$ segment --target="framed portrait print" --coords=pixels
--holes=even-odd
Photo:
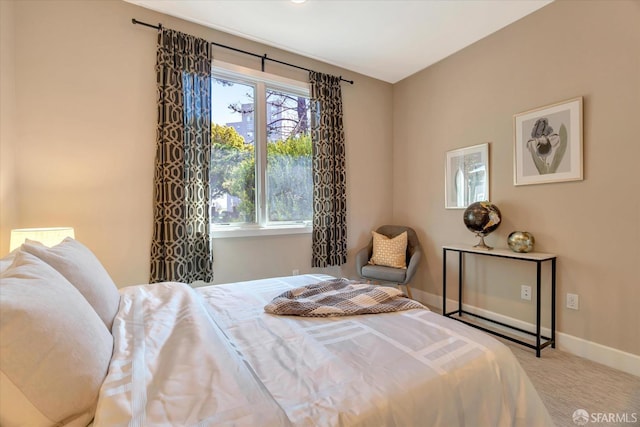
[[[464,208],[468,207],[471,203],[489,200],[489,143],[485,143],[477,145],[449,151],[446,154],[445,171],[445,208],[449,209]]]
[[[582,97],[569,100],[514,115],[514,185],[526,185],[579,180],[583,180],[582,129]]]

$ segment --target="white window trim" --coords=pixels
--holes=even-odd
[[[229,238],[263,236],[303,234],[308,234],[312,232],[311,221],[272,224],[268,225],[266,221],[266,193],[264,184],[266,177],[266,151],[262,144],[256,144],[256,162],[260,162],[261,167],[256,177],[256,187],[260,189],[257,207],[258,224],[233,224],[227,225],[211,224],[211,233],[213,238]],[[308,82],[303,82],[220,61],[214,60],[212,66],[212,74],[218,78],[228,78],[233,81],[241,80],[253,83],[256,88],[260,85],[279,90],[310,97],[310,86]],[[262,112],[254,118],[256,134],[261,133],[260,141],[266,141],[266,112],[264,108]],[[264,91],[256,90],[257,101],[265,104]]]
[[[295,91],[303,95],[309,96],[310,92],[310,83],[299,81],[284,77],[232,64],[221,61],[214,60],[212,67],[212,74],[223,77],[236,78],[240,77],[257,81],[262,81],[285,90]]]
[[[283,235],[306,234],[310,234],[312,231],[312,225],[290,224],[292,225],[284,225],[261,227],[256,225],[248,226],[235,226],[231,225],[227,226],[212,226],[212,230],[211,233],[213,238],[232,238],[245,237],[266,236]]]

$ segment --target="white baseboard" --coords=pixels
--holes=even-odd
[[[561,332],[556,331],[556,348],[569,353],[636,376],[640,377],[640,356],[609,347]],[[535,325],[530,323],[526,322],[483,309],[465,304],[464,309],[469,312],[475,314],[529,331],[535,331]],[[419,289],[412,288],[413,297],[424,304],[442,309],[442,296],[426,292]],[[458,301],[447,299],[447,307],[457,307]],[[549,336],[550,331],[547,327],[541,329],[543,335]]]

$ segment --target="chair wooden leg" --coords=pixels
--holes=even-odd
[[[407,290],[408,295],[410,299],[413,299],[410,287],[407,283],[407,285],[405,285]]]
[[[413,299],[412,295],[411,290],[408,284],[407,284],[405,285],[404,285],[406,289],[407,296],[411,299]],[[399,289],[402,285],[398,284]]]

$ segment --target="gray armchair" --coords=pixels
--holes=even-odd
[[[408,284],[414,275],[422,255],[422,250],[416,234],[412,228],[404,226],[388,225],[383,225],[376,230],[376,232],[392,238],[407,230],[408,237],[406,259],[407,268],[403,269],[369,264],[373,248],[373,239],[371,239],[368,245],[357,252],[356,257],[356,269],[359,276],[364,279],[396,284],[398,286],[404,285],[407,291],[407,295],[412,298],[411,290]]]

